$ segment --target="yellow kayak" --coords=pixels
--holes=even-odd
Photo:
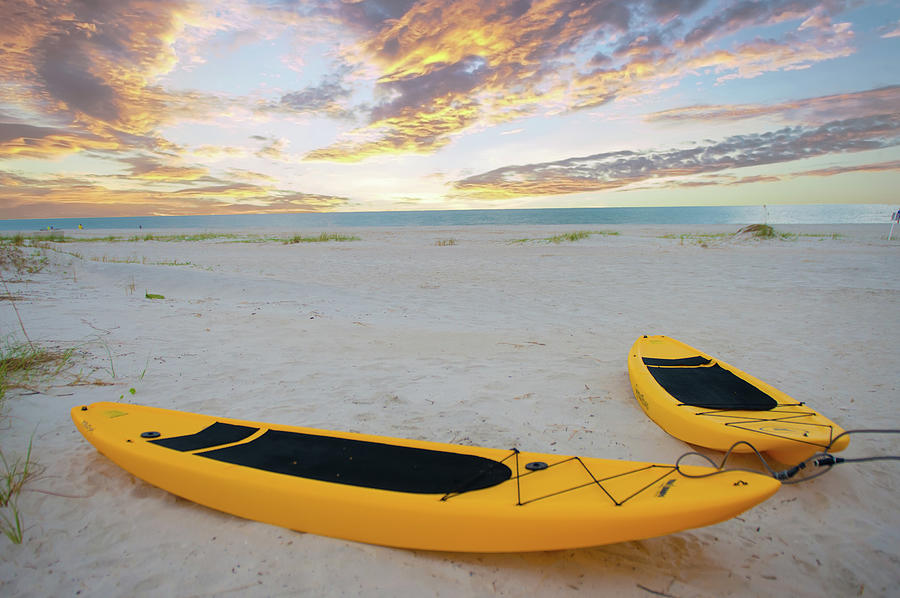
[[[646,538],[713,524],[733,517],[773,495],[781,484],[771,477],[745,472],[727,472],[702,478],[686,477],[670,465],[520,452],[514,449],[493,449],[252,422],[121,403],[96,403],[71,410],[75,426],[101,453],[137,477],[188,500],[235,515],[301,531],[362,542],[414,549],[477,552],[518,552],[575,548]],[[713,468],[694,466],[681,469],[689,475],[715,472]]]
[[[841,451],[850,443],[847,435],[832,443],[843,431],[837,424],[770,385],[728,364],[679,341],[665,336],[643,336],[634,343],[628,358],[629,377],[636,398],[647,415],[668,433],[688,443],[726,452],[738,441],[745,441],[781,463],[796,464],[829,447],[831,451]],[[751,452],[747,445],[734,447],[734,452]]]

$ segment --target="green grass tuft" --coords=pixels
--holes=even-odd
[[[24,530],[23,523],[18,507],[18,498],[27,481],[35,475],[35,464],[31,459],[32,443],[30,440],[25,456],[11,461],[0,450],[0,529],[9,540],[15,544],[21,544]]]
[[[753,224],[744,227],[738,230],[738,234],[747,233],[759,238],[768,239],[776,238],[776,233],[773,227],[767,224]]]
[[[799,233],[800,237],[825,238],[835,239],[839,239],[844,237],[844,235],[840,233]]]
[[[284,244],[308,243],[317,242],[339,241],[337,242],[355,241],[360,240],[359,237],[348,235],[344,235],[332,233],[326,233],[324,232],[317,236],[305,237],[299,234],[294,235],[283,241]]]
[[[612,236],[621,234],[616,231],[574,231],[560,234],[549,237],[536,239],[525,238],[512,240],[511,243],[526,243],[534,241],[546,242],[558,244],[564,242],[574,242],[588,238],[595,235]]]
[[[8,339],[0,347],[0,409],[2,409],[7,390],[13,388],[27,388],[43,377],[54,376],[60,372],[75,351],[69,350],[61,353],[44,349],[30,343],[15,343]],[[30,440],[25,456],[10,460],[0,449],[0,530],[11,542],[18,544],[22,543],[24,530],[23,522],[18,506],[18,498],[27,481],[35,475],[35,463],[32,458],[32,443]]]
[[[26,251],[27,246],[24,241],[17,242],[15,238],[4,238],[0,244],[0,272],[7,271],[15,272],[18,276],[26,273],[33,274],[40,271],[48,264],[49,260],[40,250],[36,248]]]
[[[772,239],[779,238],[783,240],[789,240],[794,239],[798,236],[795,233],[781,232],[776,231],[771,225],[765,224],[752,224],[739,229],[736,234],[750,234],[755,237],[762,239]]]
[[[75,352],[71,349],[63,352],[49,350],[30,343],[19,343],[7,339],[0,347],[0,406],[8,388],[27,387],[42,377],[51,377],[60,373]]]

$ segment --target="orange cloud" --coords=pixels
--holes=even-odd
[[[0,196],[5,197],[0,209],[0,218],[38,218],[48,216],[63,217],[167,215],[188,214],[273,213],[307,211],[326,211],[339,208],[350,202],[346,197],[306,193],[274,186],[218,179],[206,176],[195,179],[176,169],[170,177],[142,177],[138,174],[111,178],[117,182],[124,178],[141,181],[142,186],[121,189],[101,184],[103,178],[54,177],[47,179],[37,179],[11,173],[0,173]],[[176,184],[180,179],[182,186],[174,190],[159,190],[158,183]],[[159,171],[166,172],[166,167],[160,167],[141,174]]]
[[[685,21],[702,3],[687,1],[677,4],[653,2],[620,3],[561,0],[529,3],[502,1],[486,4],[476,0],[456,1],[425,0],[376,21],[365,10],[366,2],[342,6],[340,14],[362,30],[360,43],[344,52],[348,61],[373,65],[380,74],[375,88],[383,100],[371,110],[369,123],[349,133],[331,145],[308,153],[306,160],[357,161],[379,153],[431,153],[442,147],[463,131],[523,117],[593,107],[629,97],[660,92],[693,72],[712,71],[723,81],[733,78],[752,78],[769,71],[797,69],[852,53],[853,32],[846,23],[833,24],[827,9],[810,0],[799,0],[788,6],[778,2],[743,3],[715,13],[686,30]],[[767,26],[797,20],[797,28],[776,40],[755,40],[717,49],[713,43],[743,28]],[[595,52],[597,46],[610,48],[608,55]],[[597,53],[585,62],[586,52]]]
[[[223,102],[214,96],[197,92],[171,92],[154,83],[158,76],[170,70],[176,61],[173,45],[190,15],[198,10],[192,3],[173,0],[122,0],[98,4],[59,0],[39,3],[11,3],[0,27],[0,82],[0,102],[19,107],[32,123],[51,123],[60,131],[52,136],[32,137],[0,147],[0,158],[16,154],[34,158],[51,158],[62,153],[87,149],[115,150],[133,146],[150,147],[168,144],[154,133],[159,126],[185,115],[204,115],[223,110]]]
[[[85,133],[80,133],[52,127],[44,127],[15,123],[0,123],[0,159],[9,158],[41,158],[56,157],[84,150],[114,150],[120,148],[122,144],[115,137]]]
[[[451,136],[477,120],[480,112],[471,100],[459,96],[449,99],[441,98],[434,101],[429,110],[406,108],[398,115],[381,119],[349,135],[347,140],[331,146],[312,151],[305,156],[304,160],[318,160],[356,162],[370,156],[388,153],[430,153],[450,142]]]

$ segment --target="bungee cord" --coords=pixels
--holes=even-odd
[[[740,467],[727,468],[726,464],[736,448],[745,444],[757,457],[767,473],[784,484],[794,484],[811,480],[827,473],[837,464],[846,463],[858,463],[878,461],[896,460],[900,461],[900,455],[873,456],[854,458],[844,458],[835,456],[829,452],[832,446],[843,436],[853,434],[900,434],[900,429],[856,429],[845,431],[834,437],[824,450],[785,470],[777,471],[770,465],[760,451],[749,442],[745,441],[739,441],[733,444],[725,454],[721,462],[717,464],[713,459],[701,453],[693,451],[682,454],[676,461],[675,467],[679,474],[689,478],[703,478],[735,471],[754,473],[761,473],[757,470]],[[700,457],[716,468],[716,471],[702,474],[689,474],[681,469],[681,462],[686,458],[695,456]],[[809,468],[825,468],[798,479],[793,479],[799,472]]]

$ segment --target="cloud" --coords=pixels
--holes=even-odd
[[[0,123],[0,159],[9,158],[41,158],[56,157],[85,150],[115,150],[122,146],[121,142],[113,137],[88,133],[73,132],[64,128],[38,126],[19,123]]]
[[[769,105],[756,104],[752,105],[697,105],[681,107],[648,114],[645,118],[648,122],[681,123],[689,123],[716,121],[734,121],[766,116],[773,116],[796,122],[814,123],[821,122],[826,118],[860,116],[879,114],[887,114],[900,110],[900,86],[896,85],[870,90],[807,98]]]
[[[229,104],[223,99],[196,91],[170,91],[157,84],[156,78],[171,69],[176,61],[174,44],[187,22],[201,11],[194,2],[177,0],[99,0],[92,2],[52,0],[39,3],[11,3],[0,26],[0,103],[14,107],[36,127],[53,122],[59,144],[32,143],[26,154],[33,158],[53,158],[61,152],[76,151],[82,141],[93,147],[100,143],[107,150],[127,148],[136,144],[142,148],[170,146],[157,132],[161,126],[187,116],[203,117],[222,112]],[[31,140],[48,138],[32,135]]]
[[[101,216],[127,216],[201,214],[273,213],[307,211],[324,211],[337,209],[351,201],[346,197],[309,193],[267,185],[205,177],[192,181],[181,181],[187,185],[174,190],[155,190],[151,187],[120,189],[118,184],[113,186],[104,184],[103,177],[68,177],[34,178],[15,173],[0,171],[0,194],[5,198],[0,208],[0,218],[80,217]]]
[[[232,168],[227,171],[227,175],[230,179],[234,179],[242,181],[254,181],[270,183],[275,183],[276,179],[270,175],[241,169]]]
[[[33,58],[33,64],[25,65],[24,72],[3,72],[4,79],[13,79],[26,84],[36,96],[53,100],[56,108],[78,119],[99,121],[117,130],[140,134],[148,131],[148,112],[159,115],[164,107],[159,100],[166,94],[149,83],[154,75],[166,71],[175,59],[170,43],[180,26],[178,14],[187,7],[183,2],[162,0],[150,3],[133,0],[101,0],[97,2],[48,2],[43,15],[33,12],[21,15],[27,19],[42,19],[42,24],[31,23],[41,34],[21,41]]]
[[[353,92],[352,83],[345,80],[352,75],[353,69],[349,64],[339,64],[332,73],[326,76],[317,84],[295,91],[283,94],[279,102],[265,107],[263,111],[279,111],[293,113],[324,115],[336,119],[353,119],[358,108],[354,109],[348,104]]]
[[[99,0],[91,3],[52,0],[30,8],[16,8],[0,28],[4,59],[0,61],[1,101],[29,107],[44,116],[54,116],[71,137],[93,135],[149,149],[167,144],[157,131],[178,119],[203,119],[251,105],[245,99],[163,88],[157,78],[179,64],[178,47],[182,62],[196,59],[201,45],[211,53],[227,51],[292,26],[306,38],[330,41],[335,49],[336,70],[315,85],[282,93],[279,99],[253,107],[257,114],[278,112],[322,115],[338,119],[361,118],[362,125],[306,155],[309,160],[357,161],[383,153],[434,153],[465,132],[525,117],[600,106],[629,97],[658,92],[692,73],[711,69],[722,79],[757,76],[766,71],[799,68],[851,53],[852,31],[844,24],[831,22],[844,3],[803,0],[736,2],[719,11],[701,0],[554,0],[442,1],[380,0],[298,3],[290,1],[212,10],[190,0]],[[793,22],[797,25],[774,39],[756,39],[737,43],[727,37],[737,31]],[[375,101],[352,105],[355,90],[374,83]],[[337,41],[340,31],[354,33],[355,43]],[[38,158],[44,146],[36,143],[28,155]],[[46,146],[49,158],[66,144]],[[201,43],[202,32],[221,34]]]
[[[333,18],[350,20],[361,41],[343,52],[347,63],[372,65],[380,74],[375,87],[377,101],[368,111],[368,123],[305,156],[311,160],[357,161],[381,153],[433,153],[466,131],[530,116],[596,107],[626,98],[659,92],[686,77],[709,70],[723,82],[733,78],[752,78],[769,71],[798,69],[853,53],[853,33],[847,24],[830,21],[844,3],[806,0],[737,2],[722,10],[713,10],[700,0],[601,1],[590,3],[568,0],[542,2],[461,0],[453,3],[425,0],[421,2],[359,2],[343,5]],[[736,41],[727,37],[746,28],[764,28],[797,22],[776,38]]]
[[[900,161],[889,161],[877,163],[857,165],[835,166],[795,173],[789,176],[832,176],[840,174],[859,172],[875,173],[880,172],[900,171]]]
[[[289,142],[287,139],[281,138],[276,138],[270,139],[253,135],[253,138],[264,140],[266,144],[254,154],[258,157],[273,160],[288,160],[284,152]]]
[[[668,188],[678,187],[683,188],[693,188],[709,186],[732,186],[764,182],[780,182],[796,178],[813,176],[826,177],[852,173],[876,173],[900,171],[900,160],[857,165],[837,166],[773,175],[757,175],[741,177],[723,174],[710,174],[684,181],[676,180],[664,180],[664,186]],[[639,186],[630,187],[621,189],[623,191],[629,191],[645,189],[651,187],[648,185],[643,187]]]
[[[617,189],[648,181],[692,176],[748,167],[790,162],[813,157],[878,149],[900,145],[900,112],[832,121],[817,127],[787,127],[767,133],[732,136],[720,141],[683,149],[672,149],[661,151],[617,151],[544,163],[505,167],[456,181],[453,186],[459,193],[468,197],[484,199],[500,199],[524,196],[553,195]]]
[[[393,99],[377,106],[371,113],[372,123],[352,134],[349,141],[326,148],[312,151],[305,157],[309,160],[357,161],[367,156],[385,153],[429,153],[449,143],[453,134],[476,122],[481,113],[478,102],[469,97],[472,91],[480,86],[489,74],[485,62],[476,56],[457,64],[447,65],[417,78],[385,82],[380,91]]]
[[[649,3],[648,9],[653,16],[664,23],[676,18],[687,16],[695,12],[705,4],[707,0],[654,0]]]
[[[898,21],[890,25],[889,28],[883,28],[886,30],[881,35],[882,38],[889,38],[900,37],[900,21]]]
[[[811,26],[828,24],[830,15],[838,13],[845,8],[846,2],[838,0],[743,0],[725,6],[700,20],[684,38],[685,43],[697,46],[702,45],[713,39],[732,34],[748,27],[774,25],[803,18],[802,25]]]
[[[350,95],[351,91],[343,87],[337,81],[323,81],[320,85],[306,88],[302,90],[283,95],[280,104],[287,109],[298,112],[323,112],[331,114],[342,114],[346,112],[339,104],[338,100],[346,98]]]
[[[186,166],[162,163],[155,158],[146,156],[131,158],[127,158],[122,161],[131,165],[131,170],[127,177],[151,181],[171,183],[176,182],[194,181],[208,176],[209,172],[207,168],[196,166]]]
[[[15,186],[22,202],[58,197],[66,206],[112,200],[116,188],[122,201],[164,211],[181,204],[184,210],[331,209],[348,200],[281,188],[267,175],[238,170],[213,173],[217,160],[225,168],[258,160],[293,161],[287,150],[294,130],[316,115],[343,121],[313,128],[313,135],[340,131],[305,155],[304,159],[352,162],[379,155],[436,153],[466,134],[525,118],[631,103],[694,78],[724,83],[769,72],[801,69],[855,52],[853,27],[837,18],[853,2],[837,0],[739,0],[723,4],[696,0],[455,0],[347,0],[343,2],[279,0],[240,0],[227,6],[191,0],[48,0],[40,2],[7,2],[0,29],[0,159],[51,159],[81,151],[124,166],[116,177],[75,177],[65,186],[51,176],[45,186],[22,180]],[[698,147],[650,152],[613,152],[541,165],[515,166],[457,181],[458,192],[481,196],[554,193],[635,185],[647,180],[704,175],[761,161],[768,151],[775,162],[821,151],[847,152],[888,142],[890,123],[882,137],[871,127],[898,104],[898,87],[769,106],[693,106],[650,115],[655,123],[695,122],[701,118],[723,121],[769,116],[792,126],[757,136],[735,137]],[[295,49],[295,60],[273,59],[278,65],[307,63],[302,84],[292,85],[261,62],[259,87],[243,96],[184,89],[182,75],[193,65],[208,61],[195,75],[212,72],[215,61],[245,47],[264,54],[274,47]],[[283,137],[254,135],[251,147],[235,147],[255,130],[239,133],[239,128],[274,118],[292,120]],[[212,122],[222,129],[209,137],[225,144],[192,146],[186,141]],[[842,146],[824,126],[825,121],[846,135]],[[325,63],[331,74],[308,76]],[[877,34],[893,35],[891,23]]]

